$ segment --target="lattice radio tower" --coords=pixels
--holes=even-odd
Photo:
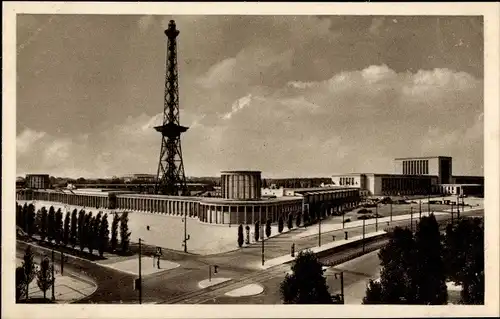
[[[175,22],[170,20],[168,28],[165,32],[167,39],[166,73],[164,99],[163,125],[155,127],[155,130],[162,133],[162,139],[157,174],[156,189],[156,193],[167,195],[183,195],[186,191],[186,183],[182,155],[180,135],[188,130],[188,127],[180,126],[179,111],[179,97],[178,80],[177,57],[177,46],[176,39],[180,32],[176,28]]]

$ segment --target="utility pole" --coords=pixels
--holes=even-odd
[[[262,244],[262,265],[263,267],[265,262],[264,255],[264,237],[263,226],[261,223],[261,229],[260,227],[261,232],[261,236],[262,236],[261,240]]]
[[[451,222],[453,226],[454,218],[453,219],[454,215],[453,217],[454,212],[453,207],[454,206],[452,202],[451,207]]]
[[[344,279],[343,272],[344,271],[340,272],[341,288],[342,304],[345,304],[344,291]]]
[[[61,250],[60,255],[61,261],[60,259],[61,265],[61,275],[63,275],[64,259],[64,254],[62,250],[62,247]]]
[[[343,228],[342,226],[343,230],[345,227],[345,215],[346,214],[342,213],[342,224]]]
[[[363,249],[363,254],[365,251],[365,219],[363,219],[363,247],[362,245]]]
[[[139,299],[139,304],[142,304],[142,277],[141,260],[141,248],[142,250],[141,243],[141,238],[139,238],[139,283],[138,287]]]
[[[392,206],[392,201],[391,199],[390,206],[390,222],[392,222],[392,215],[393,211]]]
[[[428,193],[428,213],[429,215],[431,210],[430,207],[430,190]]]
[[[321,247],[321,221],[322,217],[320,212],[319,221],[319,238],[318,236],[319,243],[319,247]]]
[[[52,301],[56,300],[55,299],[55,274],[54,255],[54,251],[52,248],[52,255],[51,253],[52,261],[52,294]]]
[[[187,252],[187,242],[190,238],[190,235],[187,234],[187,212],[184,213],[184,218],[182,220],[184,223],[184,238],[183,242],[184,252]]]
[[[410,210],[411,208],[411,213],[410,224],[411,230],[413,233],[413,208],[411,205]]]
[[[419,201],[419,222],[420,222],[422,215],[422,203],[420,199]]]

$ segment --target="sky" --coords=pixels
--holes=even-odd
[[[165,70],[166,38],[163,32],[169,20],[174,19],[180,32],[178,39],[180,123],[190,129],[182,135],[182,151],[186,176],[218,176],[221,170],[238,169],[256,169],[268,178],[330,176],[334,174],[357,172],[394,173],[393,159],[397,157],[444,155],[453,157],[453,175],[483,175],[483,23],[481,17],[326,16],[202,16],[61,15],[17,15],[17,111],[16,116],[17,176],[29,173],[46,173],[56,176],[95,178],[138,173],[156,174],[162,137],[152,128],[162,122]]]

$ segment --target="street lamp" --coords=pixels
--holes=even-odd
[[[410,215],[411,213],[410,222],[410,226],[412,233],[413,231],[413,208],[411,205],[410,210],[411,210]]]
[[[182,245],[184,248],[184,252],[187,252],[187,242],[190,238],[190,235],[187,234],[187,212],[185,212],[184,215],[183,219],[182,217],[182,221],[184,224],[184,237]]]
[[[378,230],[378,201],[376,204],[376,233]]]
[[[419,202],[419,222],[421,220],[422,208],[421,209],[422,203],[420,199]]]
[[[265,262],[264,253],[264,239],[265,241],[264,232],[264,228],[262,224],[260,225],[260,230],[261,234],[262,250],[261,254],[262,260],[262,265],[263,267]]]
[[[363,245],[363,254],[365,251],[365,221],[367,220],[363,219],[363,241],[362,239]]]

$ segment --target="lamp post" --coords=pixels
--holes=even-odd
[[[363,241],[362,239],[363,245],[363,254],[365,251],[365,221],[367,220],[363,219]]]
[[[52,301],[56,300],[55,299],[55,273],[54,256],[54,251],[52,248],[52,255],[51,253],[52,261],[52,294]]]
[[[262,250],[261,254],[262,260],[262,265],[263,267],[265,262],[264,253],[264,233],[263,228],[264,230],[262,223],[260,229],[261,234]]]
[[[422,206],[421,208],[422,204],[421,200],[419,200],[419,221],[421,220],[422,210]]]
[[[378,201],[376,204],[376,233],[378,230]]]
[[[410,211],[411,218],[410,216],[410,228],[413,233],[413,208],[411,205],[410,209],[411,213]]]
[[[460,207],[459,209],[460,203],[460,196],[457,192],[457,220],[461,219],[460,218]]]
[[[187,234],[187,212],[185,212],[182,221],[184,224],[184,237],[182,245],[184,248],[184,252],[187,252],[187,242],[190,238],[190,236],[191,235]]]
[[[454,218],[454,211],[453,206],[454,206],[452,202],[451,205],[451,222],[453,226]]]
[[[390,222],[392,222],[392,216],[393,212],[392,205],[392,201],[391,199],[390,206]]]
[[[139,304],[143,303],[142,302],[142,281],[141,256],[141,252],[142,248],[141,243],[141,238],[139,238],[139,262],[138,266],[139,274],[138,285],[137,285],[139,297]]]

